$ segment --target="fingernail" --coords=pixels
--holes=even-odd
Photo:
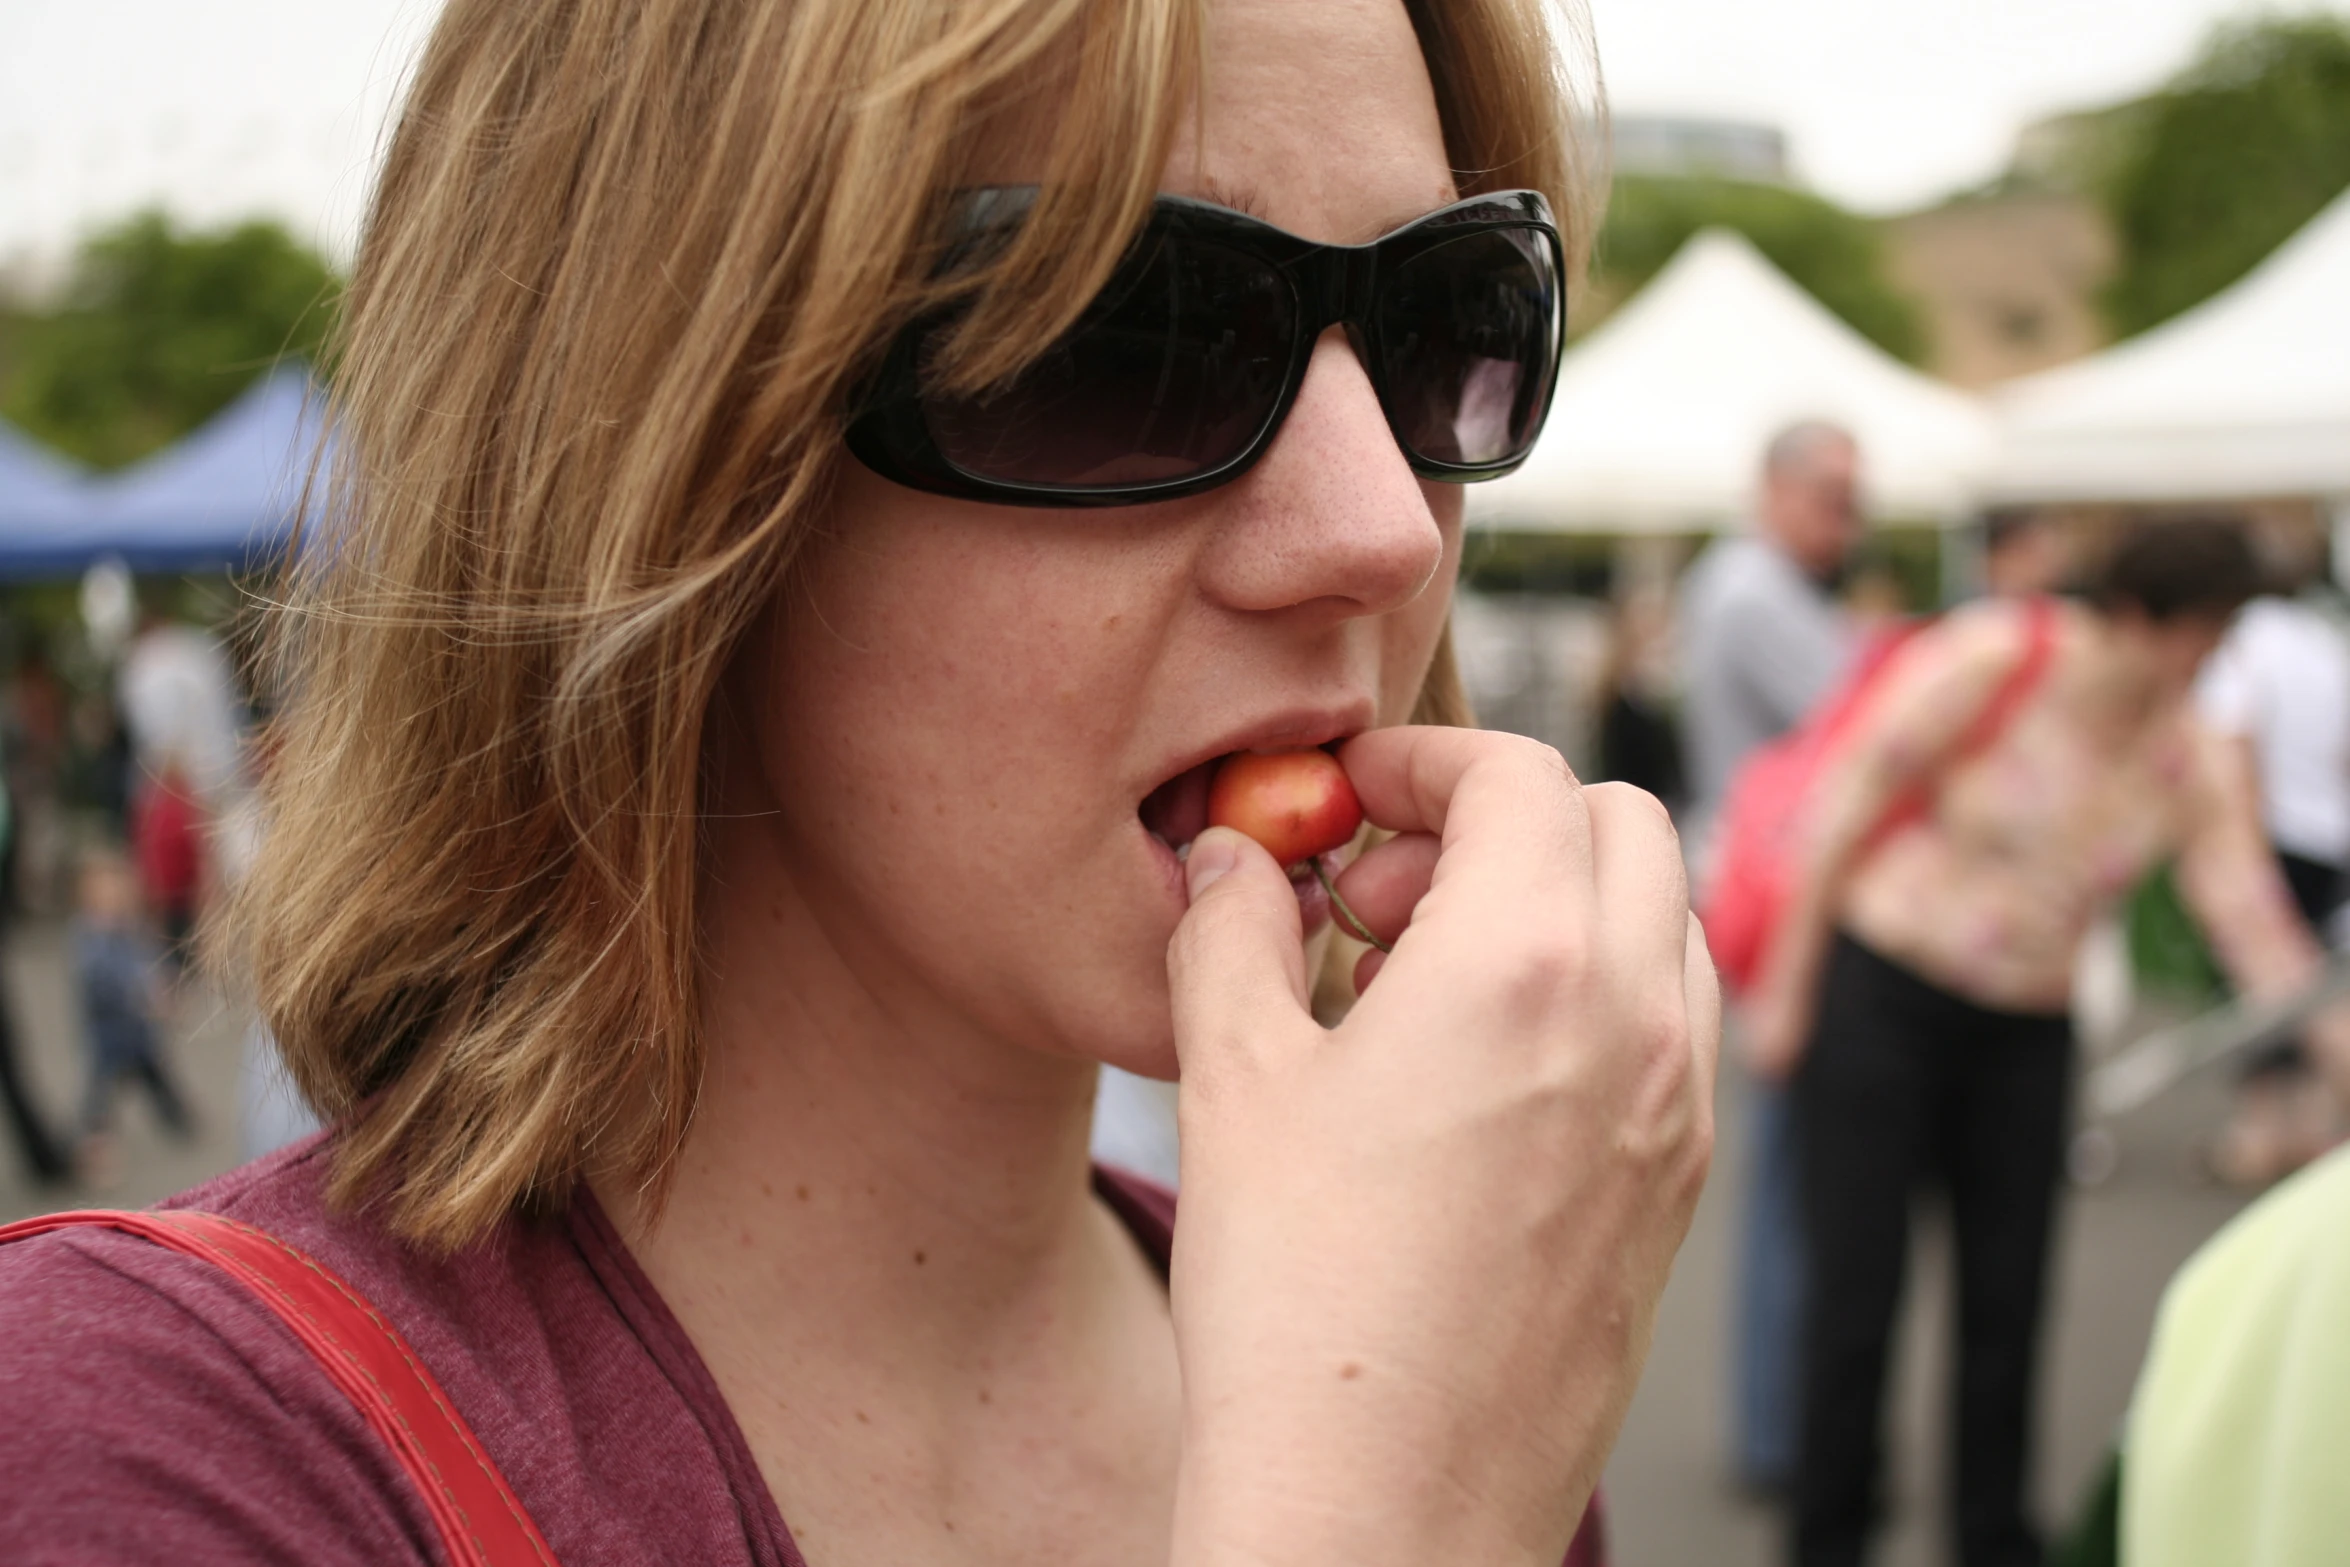
[[[1185,863],[1189,896],[1196,900],[1211,886],[1234,868],[1238,858],[1237,847],[1230,834],[1211,829],[1193,841]]]

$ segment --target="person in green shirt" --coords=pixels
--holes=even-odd
[[[2127,1567],[2301,1567],[2350,1562],[2350,1148],[2341,1148],[2277,1188],[2228,1225],[2179,1272],[2166,1293],[2127,1427],[2120,1494],[2120,1561]]]

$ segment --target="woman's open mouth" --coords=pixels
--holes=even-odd
[[[1170,869],[1178,886],[1182,880],[1181,865],[1194,839],[1208,826],[1209,803],[1214,777],[1229,753],[1208,759],[1166,780],[1143,799],[1137,811],[1141,824]],[[1298,900],[1304,932],[1310,938],[1330,919],[1329,897],[1309,860],[1287,868],[1292,888]],[[1337,861],[1325,856],[1334,875]]]
[[[1193,840],[1208,826],[1209,800],[1213,777],[1225,758],[1217,756],[1184,771],[1156,787],[1142,802],[1137,812],[1144,827],[1157,842],[1181,861]]]

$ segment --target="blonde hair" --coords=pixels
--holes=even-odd
[[[273,666],[287,696],[271,833],[241,894],[230,940],[303,1093],[344,1127],[332,1189],[337,1201],[382,1199],[397,1230],[429,1246],[460,1246],[519,1205],[559,1203],[591,1168],[657,1186],[686,1132],[701,1078],[695,900],[702,730],[717,682],[747,625],[772,600],[824,501],[854,378],[899,324],[935,299],[933,226],[979,128],[1051,82],[1058,113],[1039,205],[1020,239],[977,282],[961,377],[981,383],[1043,348],[1105,280],[1147,211],[1202,58],[1203,0],[452,0],[431,37],[394,132],[342,317],[332,526],[309,549],[275,618]],[[1411,0],[1462,188],[1541,187],[1585,246],[1570,119],[1545,0]],[[1447,647],[1431,671],[1418,716],[1457,723],[1468,716]]]

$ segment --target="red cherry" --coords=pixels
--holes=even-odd
[[[1255,840],[1286,868],[1309,860],[1351,841],[1364,817],[1356,793],[1338,759],[1323,750],[1309,749],[1266,753],[1236,753],[1223,761],[1212,780],[1207,823],[1236,829]]]

